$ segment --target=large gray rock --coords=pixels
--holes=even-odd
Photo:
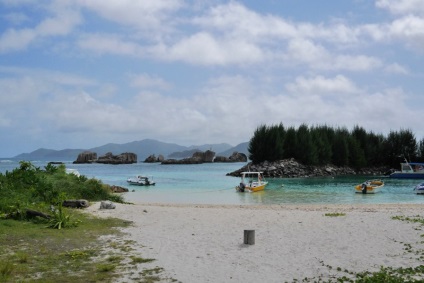
[[[147,163],[151,163],[160,162],[164,161],[164,156],[160,154],[157,158],[155,155],[156,154],[153,154],[149,156],[145,159],[145,161],[143,162]]]
[[[244,153],[234,152],[233,153],[229,158],[230,161],[233,162],[247,162],[247,157]]]
[[[215,152],[214,152],[210,150],[205,151],[207,152],[202,152],[200,151],[193,153],[192,157],[188,158],[180,159],[170,159],[164,160],[160,163],[162,164],[195,164],[210,163],[214,161],[215,156]]]
[[[238,170],[226,174],[230,176],[240,176],[243,171],[256,171],[263,172],[265,177],[290,178],[315,177],[329,176],[362,174],[363,175],[382,175],[386,168],[369,168],[356,171],[349,167],[338,167],[333,165],[313,166],[307,166],[297,162],[294,158],[280,160],[272,162],[265,161],[258,164],[254,164],[250,162]]]
[[[103,156],[101,156],[97,159],[96,163],[109,164],[128,164],[137,163],[137,155],[133,153],[128,153],[128,152],[117,155],[113,155],[110,151]]]
[[[88,151],[83,151],[85,152],[80,153],[77,158],[78,159],[73,162],[75,164],[92,163],[96,161],[97,159],[97,153]]]
[[[115,164],[126,164],[137,163],[137,155],[133,153],[123,153],[118,155],[114,155],[110,152],[107,153],[103,156],[101,156],[97,158],[97,153],[88,151],[86,151],[79,154],[76,161],[72,162],[75,164],[88,163],[92,163]]]
[[[100,205],[100,209],[115,209],[116,207],[116,205],[110,201],[101,201]]]

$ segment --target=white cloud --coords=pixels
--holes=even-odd
[[[389,10],[391,13],[396,14],[419,14],[424,15],[424,2],[421,0],[377,0],[376,2],[376,6],[380,8]]]
[[[342,75],[338,75],[333,78],[326,78],[322,76],[318,76],[311,78],[299,77],[295,79],[295,82],[286,84],[286,88],[289,93],[293,93],[301,95],[304,94],[317,94],[326,96],[331,95],[351,94],[359,92],[354,83],[344,76]]]
[[[395,74],[408,75],[409,73],[408,69],[401,65],[396,63],[394,63],[387,66],[386,66],[384,70],[389,73]]]
[[[143,55],[143,48],[136,43],[124,40],[117,35],[107,34],[86,34],[81,36],[77,43],[80,48],[90,50],[100,54],[112,54],[130,56],[135,56],[137,57]]]
[[[410,15],[393,21],[389,28],[390,34],[391,36],[400,40],[404,42],[409,46],[416,48],[422,53],[424,49],[424,18],[423,18]]]
[[[185,61],[193,64],[208,65],[246,64],[263,61],[263,55],[261,50],[256,46],[248,42],[241,40],[223,39],[218,39],[207,33],[202,32],[183,39],[169,48],[163,56],[170,59]]]
[[[135,31],[139,30],[144,32],[150,37],[161,37],[161,33],[172,30],[173,23],[173,13],[184,7],[184,2],[181,0],[165,0],[143,1],[121,0],[110,0],[106,1],[100,0],[92,0],[88,1],[82,0],[78,0],[77,2],[80,6],[91,10],[108,20],[133,28]]]
[[[150,88],[157,89],[155,88],[162,89],[168,89],[170,88],[170,84],[163,79],[157,76],[154,76],[144,73],[143,74],[131,75],[130,74],[131,86],[136,87],[143,89]]]
[[[81,20],[79,13],[68,9],[61,9],[56,12],[54,16],[43,20],[33,28],[26,28],[18,29],[10,28],[0,35],[0,53],[20,50],[25,49],[33,42],[38,39],[47,37],[58,36],[63,36],[68,34],[73,30],[76,25],[80,24]]]
[[[289,64],[306,64],[311,69],[334,70],[365,71],[369,71],[381,67],[382,63],[378,58],[362,55],[353,55],[333,54],[324,47],[309,40],[301,39],[295,39],[290,41],[287,50],[287,54],[282,55]]]

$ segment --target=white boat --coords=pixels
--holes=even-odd
[[[415,193],[418,194],[424,194],[424,183],[419,183],[421,184],[416,185],[414,189]]]
[[[268,183],[269,182],[265,181],[265,180],[262,172],[242,172],[241,175],[241,180],[240,185],[236,186],[236,190],[239,192],[243,192],[247,191],[252,192],[263,191]]]
[[[80,173],[75,169],[66,168],[66,173],[69,174],[73,174],[77,176],[78,177],[80,177]]]
[[[384,182],[380,180],[376,179],[377,180],[370,180],[362,183],[355,186],[355,192],[358,193],[368,194],[372,194],[380,192],[381,188],[384,186]]]
[[[155,185],[155,182],[154,182],[148,178],[150,177],[144,176],[139,175],[133,178],[128,178],[127,181],[130,185],[146,186],[150,186]]]
[[[401,166],[401,170],[399,171],[395,171],[389,175],[390,178],[413,179],[424,179],[424,163],[412,162],[408,162],[405,158],[405,162],[400,164]]]

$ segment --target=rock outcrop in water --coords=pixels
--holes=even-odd
[[[76,164],[93,163],[97,160],[97,153],[88,151],[84,151],[78,155],[77,160],[72,163]]]
[[[192,157],[188,158],[180,159],[170,159],[164,160],[160,163],[165,165],[170,164],[196,164],[209,163],[213,162],[216,153],[210,150],[205,151],[207,152],[200,152],[200,151],[193,153]]]
[[[247,157],[244,153],[234,152],[233,153],[230,157],[220,156],[216,156],[216,159],[215,157],[214,162],[247,162]]]
[[[155,155],[156,154],[153,154],[149,156],[143,161],[146,163],[153,163],[160,162],[164,161],[164,156],[160,154],[157,158]]]
[[[247,157],[245,154],[241,153],[235,152],[229,157],[219,156],[215,156],[215,152],[211,151],[212,150],[208,150],[205,152],[198,151],[193,153],[192,157],[188,158],[180,159],[170,159],[164,160],[163,159],[162,164],[197,164],[217,162],[245,162],[247,161]]]
[[[265,177],[291,178],[308,177],[336,176],[339,175],[384,175],[388,168],[368,168],[359,170],[355,170],[349,167],[338,167],[333,165],[313,166],[307,166],[299,163],[294,158],[271,162],[265,161],[258,164],[254,164],[251,162],[239,169],[226,175],[231,176],[241,176],[241,172],[248,171],[256,171],[263,172]]]
[[[77,160],[73,162],[74,164],[89,163],[115,164],[128,164],[137,163],[137,155],[133,153],[123,153],[118,155],[114,155],[110,152],[109,152],[104,155],[97,158],[97,154],[94,152],[85,151],[87,152],[80,153],[77,158]]]

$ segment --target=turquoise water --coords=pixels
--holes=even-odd
[[[265,191],[253,193],[237,193],[234,188],[240,182],[239,178],[226,176],[226,174],[242,167],[245,163],[225,163],[190,165],[166,165],[141,163],[126,165],[83,164],[73,164],[69,162],[65,162],[66,167],[76,169],[82,174],[90,178],[94,177],[107,184],[120,186],[128,188],[130,192],[125,194],[125,199],[130,202],[148,203],[207,204],[333,204],[374,204],[397,203],[424,203],[424,195],[416,195],[413,191],[414,186],[421,180],[405,180],[384,178],[385,185],[380,193],[366,195],[354,193],[353,186],[364,181],[375,177],[351,176],[312,178],[303,178],[283,179],[279,178],[267,179],[269,183]],[[157,185],[149,187],[129,186],[125,180],[136,175],[145,175],[152,176]],[[19,163],[14,161],[0,160],[0,173],[10,171],[19,166]],[[32,162],[36,166],[43,168],[47,162]]]

